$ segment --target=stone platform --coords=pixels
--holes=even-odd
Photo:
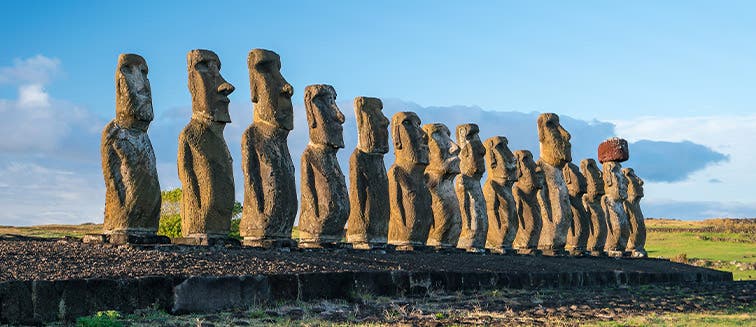
[[[438,291],[450,292],[508,288],[549,288],[626,287],[655,283],[703,283],[732,280],[731,273],[679,264],[657,259],[519,256],[452,252],[440,253],[415,253],[348,250],[344,249],[316,252],[266,250],[242,248],[164,245],[149,247],[120,246],[63,241],[33,240],[0,240],[0,261],[5,265],[0,272],[0,323],[36,323],[61,319],[69,320],[101,310],[117,310],[123,312],[154,306],[172,313],[209,312],[267,302],[320,299],[350,299],[359,294],[421,296]]]

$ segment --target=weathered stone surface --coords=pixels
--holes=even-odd
[[[254,103],[253,122],[243,134],[241,142],[242,152],[242,169],[244,173],[244,200],[240,232],[246,245],[291,244],[291,234],[297,211],[297,197],[293,164],[287,142],[288,133],[293,129],[293,108],[291,102],[293,88],[280,73],[281,64],[280,57],[274,52],[262,49],[252,49],[248,55],[248,65],[252,102]]]
[[[234,276],[219,277],[207,276],[195,276],[186,279],[174,288],[174,301],[171,312],[176,313],[203,312],[213,312],[240,306],[242,302],[241,285],[240,277]]]
[[[508,139],[502,136],[496,136],[488,139],[484,142],[486,153],[488,173],[488,177],[483,186],[483,191],[487,206],[488,224],[488,231],[486,239],[486,247],[496,252],[507,253],[513,250],[513,242],[517,233],[518,225],[517,209],[511,188],[517,179],[517,161],[508,146]]]
[[[543,187],[543,183],[536,175],[536,165],[533,160],[531,152],[526,150],[519,150],[514,152],[517,170],[517,180],[514,184],[512,191],[516,206],[518,222],[518,229],[513,244],[514,249],[519,253],[526,254],[532,254],[536,252],[542,226],[541,207],[538,201],[538,192]]]
[[[106,196],[104,226],[104,234],[110,234],[144,236],[154,236],[158,228],[161,203],[161,197],[154,152],[147,131],[150,123],[153,119],[153,112],[150,83],[147,77],[148,68],[146,62],[141,56],[134,54],[120,54],[115,75],[116,89],[116,118],[107,124],[102,133],[101,148],[102,166],[106,189]]]
[[[622,172],[628,182],[627,194],[628,196],[625,205],[625,210],[627,214],[629,222],[629,227],[630,231],[626,251],[631,251],[633,257],[647,257],[647,253],[645,249],[646,237],[646,230],[644,216],[641,209],[640,202],[644,195],[643,190],[644,181],[636,175],[632,168],[623,168]]]
[[[581,162],[581,173],[586,179],[587,186],[586,193],[582,198],[582,203],[590,222],[589,235],[586,246],[588,251],[595,255],[600,255],[604,253],[604,246],[606,241],[607,229],[606,216],[601,203],[601,199],[605,193],[604,188],[604,184],[601,171],[598,168],[594,159],[583,159]]]
[[[350,207],[345,178],[337,160],[336,153],[339,149],[344,147],[343,136],[343,130],[344,116],[335,103],[336,93],[333,87],[329,85],[320,84],[307,86],[305,90],[305,102],[306,112],[309,129],[310,141],[301,158],[301,204],[299,224],[300,238],[300,247],[320,247],[320,243],[335,243],[340,241],[344,235],[344,227],[349,215]]]
[[[433,218],[427,242],[427,246],[442,247],[456,247],[461,231],[461,223],[460,208],[454,186],[454,178],[460,173],[459,148],[451,138],[449,129],[443,124],[438,123],[423,125],[423,130],[428,136],[428,142],[430,162],[425,171],[426,182],[431,195],[432,203]]]
[[[605,188],[605,194],[602,198],[601,202],[607,221],[607,237],[605,247],[605,251],[611,256],[622,256],[626,247],[630,231],[627,214],[625,211],[625,204],[627,200],[627,182],[621,171],[621,163],[612,161],[602,163],[602,172]]]
[[[542,190],[542,202],[543,207],[541,211],[543,222],[539,243],[539,249],[549,253],[560,254],[564,251],[568,230],[572,223],[572,212],[567,188],[563,176],[562,167],[571,160],[571,153],[570,134],[560,125],[558,115],[551,113],[544,113],[539,116],[537,122],[540,147],[540,157],[538,161],[545,178],[545,184]]]
[[[189,123],[180,133],[178,143],[178,170],[183,192],[181,213],[182,221],[182,235],[186,237],[225,238],[229,231],[234,201],[234,185],[232,159],[223,135],[224,126],[231,121],[228,109],[229,100],[227,96],[234,91],[234,87],[223,79],[220,73],[221,64],[217,54],[208,50],[191,50],[187,56],[187,67],[189,75],[189,89],[192,96],[192,106],[193,114]]]
[[[583,201],[583,197],[587,191],[587,182],[585,177],[579,170],[578,166],[570,162],[565,165],[563,169],[563,173],[569,194],[569,199],[572,211],[572,223],[568,231],[566,248],[572,255],[581,255],[586,251],[587,247],[588,238],[590,234],[590,217],[587,213]]]
[[[487,207],[480,181],[485,170],[485,157],[486,150],[479,137],[479,127],[475,124],[463,124],[458,126],[456,130],[457,142],[460,147],[460,176],[455,183],[455,189],[459,201],[462,220],[462,228],[457,247],[471,251],[482,251],[485,247],[488,225]]]
[[[598,151],[598,158],[600,163],[612,161],[619,162],[623,162],[629,159],[629,149],[627,141],[620,138],[614,137],[609,139],[608,139],[599,144]]]
[[[353,100],[358,132],[358,144],[350,158],[350,213],[347,225],[347,242],[352,243],[355,248],[381,247],[387,243],[389,216],[389,205],[388,178],[384,162],[384,154],[388,152],[388,132],[389,120],[382,112],[383,105],[380,99],[368,97],[357,97]]]
[[[398,112],[392,117],[391,130],[396,160],[388,171],[390,214],[388,244],[396,245],[398,250],[411,250],[416,246],[423,246],[427,240],[432,219],[431,196],[424,179],[424,172],[429,162],[428,140],[426,133],[422,130],[420,118],[413,112]]]

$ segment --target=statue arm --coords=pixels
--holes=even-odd
[[[363,217],[366,211],[367,204],[367,196],[368,190],[364,187],[368,185],[367,178],[363,172],[359,164],[359,159],[356,150],[350,159],[350,182],[355,186],[353,189],[358,200],[359,208],[352,208],[352,210],[357,210],[357,216]]]
[[[393,166],[390,171],[389,180],[389,193],[390,199],[394,199],[389,203],[395,203],[396,208],[391,208],[392,213],[395,209],[400,216],[402,224],[406,226],[406,211],[404,207],[402,192],[401,183],[399,180],[399,176]]]
[[[242,148],[242,168],[249,190],[253,193],[252,196],[246,197],[251,203],[247,204],[251,207],[256,209],[258,213],[262,213],[264,210],[265,197],[260,174],[260,165],[258,153],[253,145],[255,141],[250,127],[243,135],[241,144]]]
[[[498,197],[493,188],[488,185],[484,185],[484,190],[483,194],[487,205],[487,209],[489,220],[493,218],[496,224],[497,224],[497,228],[501,228],[501,223],[502,225],[500,210],[501,203]]]
[[[312,208],[314,216],[320,220],[320,215],[319,204],[317,192],[315,184],[315,179],[314,172],[307,158],[307,151],[306,149],[302,157],[302,177],[301,192],[302,206],[303,208],[309,205]],[[305,203],[310,200],[309,204]]]
[[[601,206],[606,218],[607,228],[607,230],[610,234],[613,231],[612,222],[610,209],[606,201],[606,196],[601,197]]]
[[[121,170],[122,162],[122,154],[115,144],[107,145],[103,143],[102,150],[104,157],[103,163],[104,167],[103,172],[105,180],[109,187],[116,191],[117,197],[120,205],[123,206],[126,201],[126,191]]]
[[[184,137],[183,133],[179,137],[178,160],[178,167],[179,177],[182,183],[183,191],[191,194],[183,194],[192,196],[197,201],[197,205],[201,208],[202,207],[201,198],[199,192],[199,182],[194,170],[194,159],[191,147]]]

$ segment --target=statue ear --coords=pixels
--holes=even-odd
[[[394,145],[395,149],[400,150],[402,149],[401,134],[401,129],[396,122],[394,122],[392,127],[393,131]]]
[[[317,122],[314,115],[312,107],[314,107],[314,104],[310,103],[306,103],[305,108],[307,118],[310,128],[314,128],[317,127]],[[313,101],[315,100],[311,100],[311,102]]]
[[[611,176],[615,175],[610,172],[609,174],[603,174],[602,172],[604,182],[606,186],[612,186],[613,184],[613,177]]]
[[[522,176],[522,169],[520,161],[520,160],[515,159],[516,167],[516,173],[517,179],[520,179]]]
[[[569,165],[565,165],[563,168],[563,174],[564,180],[566,184],[571,184],[572,182],[572,177],[571,170],[569,167]]]
[[[494,151],[488,151],[489,159],[491,168],[496,168],[498,164],[497,159],[496,161],[496,156],[494,155]]]

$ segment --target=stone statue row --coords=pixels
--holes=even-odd
[[[344,146],[342,125],[345,118],[335,103],[336,92],[331,85],[310,85],[305,88],[305,107],[310,141],[301,157],[300,248],[318,248],[338,244],[344,238],[356,249],[373,249],[390,244],[398,250],[412,250],[423,247],[458,248],[473,252],[490,251],[504,253],[563,255],[601,254],[644,256],[645,229],[639,204],[643,182],[629,168],[621,169],[620,162],[628,159],[627,143],[620,139],[608,139],[598,148],[603,173],[592,159],[583,159],[579,168],[571,162],[570,134],[560,125],[557,114],[542,114],[537,121],[541,155],[537,163],[528,150],[510,151],[506,137],[497,136],[481,141],[477,124],[461,124],[455,129],[456,144],[444,123],[423,124],[414,112],[397,112],[390,121],[383,114],[381,99],[357,96],[354,101],[359,143],[349,161],[350,186],[349,191],[335,153]],[[262,247],[295,246],[291,236],[297,208],[294,168],[286,140],[293,127],[292,86],[282,77],[280,56],[269,50],[253,49],[248,56],[251,95],[254,106],[252,123],[242,136],[242,169],[244,173],[244,200],[240,231],[244,245]],[[188,244],[214,244],[227,242],[235,196],[231,156],[222,133],[230,121],[228,96],[235,88],[221,77],[219,56],[208,50],[191,50],[187,56],[188,84],[192,99],[192,118],[179,136],[177,164],[183,192],[181,203],[182,237],[172,242]],[[102,161],[106,187],[104,243],[159,243],[167,240],[155,235],[159,220],[161,198],[153,150],[146,132],[153,115],[146,61],[136,54],[121,54],[116,72],[116,119],[107,124],[102,137]],[[387,172],[382,157],[388,152],[389,127],[397,159]],[[488,179],[481,185],[481,177],[488,170]]]

